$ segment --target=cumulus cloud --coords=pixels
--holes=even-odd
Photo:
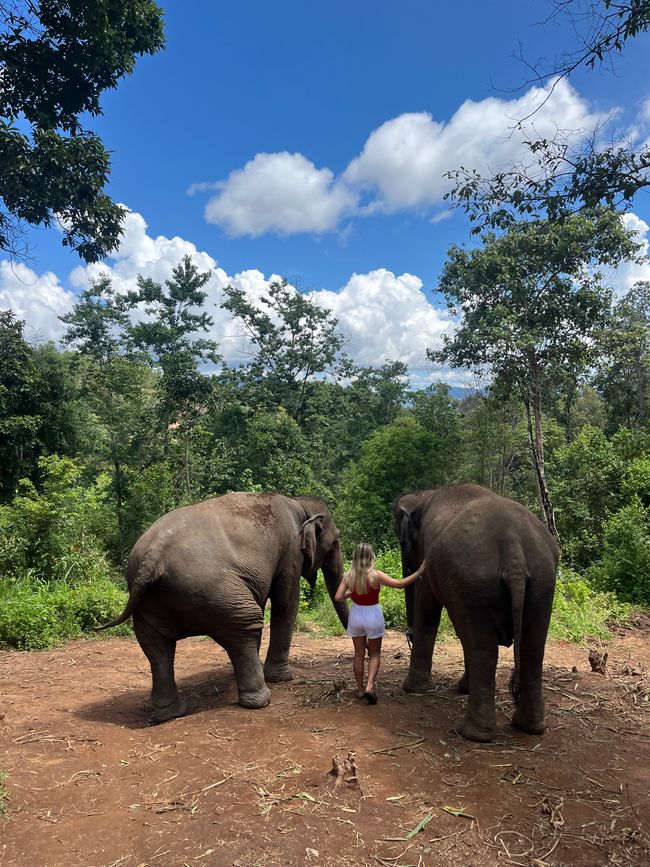
[[[524,140],[533,133],[537,137],[553,136],[559,129],[577,132],[591,130],[605,117],[590,112],[585,102],[567,82],[558,81],[551,94],[547,89],[533,88],[521,97],[513,100],[489,98],[476,102],[468,99],[445,124],[437,121],[427,112],[404,114],[387,122],[371,133],[360,155],[350,163],[343,177],[353,186],[369,188],[374,193],[369,209],[390,212],[402,209],[422,209],[438,203],[451,186],[444,174],[462,165],[483,172],[501,167],[524,157],[526,153]],[[530,116],[523,129],[513,129],[516,119]]]
[[[373,366],[391,360],[401,360],[411,367],[420,368],[426,365],[426,349],[440,346],[442,333],[450,329],[451,323],[445,310],[433,307],[424,294],[422,281],[416,276],[407,273],[397,276],[387,269],[378,269],[365,274],[354,274],[338,293],[324,290],[312,293],[311,300],[323,307],[331,309],[339,321],[341,330],[350,338],[346,350],[359,364]]]
[[[217,185],[220,192],[208,202],[205,211],[206,221],[220,226],[231,236],[248,235],[255,237],[271,231],[286,235],[301,232],[320,233],[334,229],[343,215],[354,209],[357,198],[345,185],[335,181],[333,173],[327,168],[318,169],[302,154],[281,153],[259,153],[241,169],[231,173],[228,179]]]
[[[622,219],[625,227],[635,233],[636,237],[641,246],[637,256],[641,261],[627,261],[609,275],[610,283],[617,295],[621,295],[630,290],[635,283],[642,281],[650,281],[650,263],[648,256],[650,249],[650,241],[648,237],[650,226],[642,219],[635,214],[631,212],[624,215]]]
[[[48,271],[39,276],[30,268],[23,264],[1,260],[0,265],[0,308],[13,310],[17,317],[26,322],[25,333],[26,338],[33,341],[48,340],[58,340],[64,332],[64,326],[57,317],[70,311],[74,302],[74,294],[62,286],[54,273]]]
[[[104,275],[109,276],[116,292],[123,293],[136,288],[138,274],[150,277],[159,283],[167,280],[182,257],[188,254],[200,270],[211,272],[211,277],[206,286],[206,309],[215,321],[209,336],[218,341],[221,354],[229,364],[238,364],[248,359],[253,349],[241,327],[221,306],[224,286],[230,284],[244,291],[251,301],[258,302],[264,298],[270,282],[281,280],[277,274],[266,275],[253,268],[229,276],[209,254],[198,250],[194,244],[181,238],[151,237],[146,222],[140,214],[130,212],[126,218],[120,247],[108,262],[76,267],[69,276],[70,291],[50,272],[38,275],[25,266],[0,262],[0,306],[13,308],[28,324],[28,334],[58,340],[64,331],[57,317],[71,310],[76,294]],[[309,297],[321,307],[331,309],[348,341],[345,349],[357,364],[376,367],[389,360],[401,360],[414,369],[434,371],[426,362],[426,347],[438,346],[443,332],[452,326],[446,311],[433,306],[424,292],[421,279],[411,274],[396,275],[383,268],[364,274],[354,274],[339,291],[315,290]],[[144,318],[144,309],[135,315]]]
[[[209,200],[205,210],[206,220],[222,227],[229,234],[258,236],[267,232],[290,234],[302,232],[320,233],[337,229],[342,217],[376,212],[389,213],[401,210],[426,211],[439,206],[451,183],[444,175],[462,165],[484,171],[497,169],[526,156],[526,138],[552,136],[560,129],[577,136],[593,130],[607,118],[593,112],[566,80],[559,80],[553,88],[532,88],[520,98],[509,100],[493,98],[464,102],[448,121],[434,119],[428,112],[406,113],[385,122],[370,134],[360,154],[353,159],[339,179],[327,168],[317,169],[303,154],[262,153],[215,185],[219,192]],[[197,184],[191,188],[192,193],[211,185]],[[516,121],[528,117],[520,129]]]

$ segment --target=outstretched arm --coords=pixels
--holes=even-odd
[[[382,585],[397,588],[403,588],[409,585],[418,579],[424,572],[426,568],[426,561],[423,561],[417,571],[406,577],[400,580],[393,579],[393,578],[378,570],[376,572],[377,577]]]
[[[348,578],[344,577],[341,582],[336,592],[335,597],[335,601],[340,602],[345,600],[349,598],[351,594],[347,584],[347,579]]]

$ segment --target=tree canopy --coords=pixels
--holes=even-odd
[[[639,143],[617,134],[608,142],[598,129],[586,138],[575,131],[559,129],[552,138],[535,138],[533,134],[526,142],[529,157],[515,164],[485,175],[471,167],[462,167],[448,174],[454,186],[445,197],[468,214],[475,234],[489,227],[504,230],[521,218],[561,220],[578,211],[589,211],[601,205],[618,209],[627,209],[638,192],[650,185],[650,149],[647,141]],[[547,0],[553,19],[568,20],[577,43],[558,53],[551,64],[522,60],[532,74],[527,83],[543,84],[547,89],[548,99],[560,79],[567,78],[580,67],[594,68],[612,60],[622,53],[627,41],[650,29],[650,1],[642,0]]]
[[[77,252],[85,261],[96,261],[115,249],[119,241],[124,209],[114,203],[104,191],[110,172],[110,157],[98,135],[82,127],[81,116],[101,114],[101,98],[103,91],[116,87],[120,79],[133,72],[137,57],[159,51],[164,45],[162,9],[150,0],[66,0],[60,3],[53,0],[3,0],[0,4],[0,189],[0,249],[18,257],[24,252],[24,224],[50,226],[55,219],[62,228],[62,243]]]
[[[487,232],[479,248],[471,250],[452,246],[439,284],[453,315],[462,317],[453,336],[444,336],[442,349],[428,352],[433,361],[450,363],[454,367],[487,368],[495,380],[495,386],[506,394],[516,392],[524,403],[529,421],[531,454],[537,478],[540,503],[547,526],[554,531],[553,511],[545,481],[542,409],[544,387],[549,378],[577,374],[586,368],[593,354],[593,340],[609,310],[610,295],[595,267],[613,265],[635,253],[636,245],[616,214],[602,209],[594,220],[578,214],[557,225],[546,221],[517,223],[500,236]]]

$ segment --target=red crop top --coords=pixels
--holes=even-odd
[[[368,583],[366,594],[358,594],[353,592],[350,597],[355,604],[365,606],[378,604],[381,584],[374,588]]]

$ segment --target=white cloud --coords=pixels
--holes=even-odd
[[[650,251],[650,242],[648,236],[650,226],[635,214],[631,212],[623,216],[623,222],[626,228],[632,231],[637,235],[637,239],[641,246],[637,255],[641,260],[640,262],[632,261],[626,262],[609,274],[609,281],[616,294],[621,295],[630,290],[634,284],[640,281],[650,281],[650,263],[647,258]]]
[[[494,170],[526,156],[525,139],[534,133],[535,137],[553,136],[558,129],[583,132],[593,129],[604,117],[589,112],[586,103],[568,83],[562,80],[557,83],[551,94],[545,89],[533,88],[517,100],[488,98],[478,102],[467,100],[445,124],[437,121],[427,112],[405,114],[388,121],[371,133],[360,155],[350,163],[344,174],[345,181],[355,186],[369,189],[374,193],[368,208],[391,213],[397,210],[427,208],[440,202],[451,184],[444,174],[461,166],[481,172]],[[517,120],[528,116],[534,114],[524,125],[523,130],[513,128]]]
[[[4,259],[0,264],[0,308],[13,310],[17,317],[26,322],[25,337],[31,341],[48,340],[59,340],[64,330],[64,326],[57,317],[65,314],[72,308],[74,301],[73,293],[63,288],[55,274],[51,272],[46,272],[39,276],[32,269],[21,263],[11,263]]]
[[[353,159],[339,179],[327,168],[318,169],[300,153],[262,153],[215,185],[193,184],[190,193],[215,187],[219,192],[208,201],[205,211],[207,221],[221,226],[228,234],[258,236],[267,232],[290,234],[302,232],[319,233],[336,230],[342,217],[377,212],[390,213],[401,210],[426,211],[439,206],[451,183],[444,175],[462,165],[482,171],[493,170],[526,157],[525,138],[552,136],[560,129],[576,136],[591,131],[606,120],[606,116],[591,112],[585,100],[563,79],[552,89],[532,88],[520,98],[509,100],[491,98],[463,103],[448,121],[435,120],[428,112],[406,113],[385,122],[370,134],[360,155]],[[516,121],[530,116],[519,129]]]
[[[416,276],[406,273],[398,276],[385,269],[378,269],[365,274],[354,274],[338,293],[324,290],[312,293],[310,297],[321,306],[331,309],[340,324],[341,331],[350,338],[346,350],[358,364],[373,366],[391,360],[400,360],[412,367],[419,368],[426,366],[426,349],[440,346],[442,332],[449,330],[451,324],[445,310],[433,308],[422,290],[422,281]]]
[[[205,209],[206,221],[221,226],[231,236],[250,235],[255,237],[270,231],[285,234],[300,232],[320,233],[334,229],[343,215],[355,208],[356,197],[345,185],[335,182],[333,173],[328,168],[318,169],[302,154],[281,153],[259,153],[241,169],[231,173],[227,180],[219,184],[219,193],[210,200]]]
[[[339,291],[317,290],[309,295],[316,304],[331,309],[340,323],[340,329],[349,339],[345,349],[358,365],[377,366],[389,360],[401,360],[426,377],[428,371],[436,378],[426,360],[426,348],[440,345],[441,334],[452,326],[446,311],[433,306],[426,297],[419,277],[406,273],[398,276],[384,268],[364,274],[354,274]],[[240,363],[249,357],[251,347],[241,327],[220,305],[223,300],[222,288],[230,283],[244,291],[250,300],[258,301],[264,296],[270,282],[281,279],[278,275],[265,275],[253,268],[230,276],[207,253],[198,251],[195,245],[181,238],[151,237],[142,215],[130,212],[126,218],[122,242],[110,262],[77,267],[70,275],[69,283],[78,292],[104,274],[110,276],[114,289],[122,293],[135,288],[138,274],[142,274],[160,282],[170,277],[172,270],[184,255],[189,255],[200,269],[210,271],[212,276],[205,288],[208,294],[205,308],[215,321],[210,336],[219,343],[220,352],[230,364]],[[0,263],[0,306],[12,308],[29,323],[27,335],[58,339],[64,330],[56,317],[70,311],[76,294],[64,287],[51,271],[40,276],[22,265],[12,267],[5,261]],[[454,375],[456,380],[462,379],[461,374]]]

